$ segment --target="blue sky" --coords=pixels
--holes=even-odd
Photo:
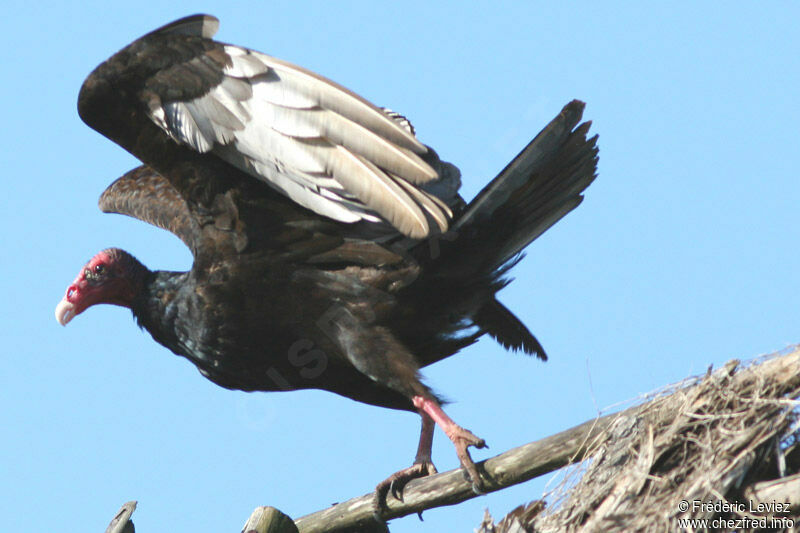
[[[365,492],[414,458],[419,423],[417,416],[363,405],[323,392],[248,394],[219,389],[136,328],[127,309],[95,307],[63,329],[53,320],[53,308],[84,262],[102,247],[119,246],[132,252],[151,268],[188,269],[191,256],[176,237],[132,219],[99,213],[96,198],[111,181],[137,164],[131,156],[81,123],[74,108],[80,83],[97,64],[137,37],[180,16],[204,11],[221,18],[220,40],[248,46],[318,71],[376,102],[408,115],[422,140],[462,169],[465,197],[472,198],[572,97],[587,101],[585,116],[600,135],[599,179],[588,190],[585,203],[532,245],[501,299],[536,332],[552,359],[546,364],[504,351],[488,339],[425,371],[429,383],[453,401],[450,416],[488,441],[492,450],[473,453],[476,460],[579,424],[604,408],[735,358],[747,359],[800,341],[798,261],[800,186],[797,166],[800,70],[797,3],[687,2],[648,6],[631,2],[603,8],[595,3],[440,3],[174,2],[134,2],[14,2],[6,8],[1,44],[4,109],[1,160],[6,191],[0,198],[3,364],[0,373],[0,531],[24,531],[36,520],[55,521],[74,531],[102,531],[121,503],[137,498],[136,529],[142,532],[237,531],[254,507],[272,504],[295,518]],[[467,503],[393,521],[392,531],[472,531],[487,506],[496,517],[542,494],[547,477]],[[451,444],[437,432],[433,459],[441,471],[458,465]]]

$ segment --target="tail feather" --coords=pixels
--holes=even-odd
[[[451,226],[451,231],[438,238],[422,242],[411,251],[424,268],[412,288],[416,299],[415,309],[426,308],[442,338],[459,340],[466,323],[477,326],[477,333],[463,338],[470,342],[486,332],[506,348],[533,354],[546,361],[547,356],[536,338],[517,317],[496,300],[494,295],[507,284],[506,274],[515,263],[524,248],[582,202],[582,194],[596,177],[597,153],[597,136],[587,138],[590,122],[579,124],[584,107],[582,102],[575,100],[565,106],[559,115],[544,128],[513,161],[470,202]],[[447,355],[432,352],[425,355],[423,363],[429,364]],[[458,320],[459,316],[468,317],[469,321]],[[442,302],[431,308],[430,302]]]
[[[497,264],[501,264],[520,252],[529,244],[576,207],[583,201],[582,192],[595,180],[597,159],[596,136],[586,140],[586,134],[591,123],[587,122],[577,128],[561,148],[559,155],[545,164],[529,182],[517,190],[507,202],[495,210],[493,218],[503,221],[515,229],[506,239],[496,258]]]
[[[582,193],[596,177],[597,152],[596,136],[586,139],[591,122],[586,122],[575,128],[581,118],[584,104],[576,99],[568,104],[494,180],[488,184],[468,206],[453,226],[455,233],[469,235],[464,241],[473,241],[468,248],[479,250],[486,262],[482,267],[493,269],[507,261],[582,202]]]
[[[474,318],[475,324],[483,331],[492,337],[505,348],[515,351],[520,350],[529,355],[533,355],[542,360],[547,361],[547,355],[538,340],[516,316],[502,304],[494,298],[481,308]]]

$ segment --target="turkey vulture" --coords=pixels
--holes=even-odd
[[[482,481],[467,449],[486,443],[445,415],[440,398],[423,383],[419,369],[452,355],[487,333],[505,347],[547,359],[539,341],[495,296],[523,248],[578,205],[597,170],[596,136],[586,139],[590,123],[580,123],[584,104],[574,100],[468,205],[459,195],[460,172],[419,141],[410,123],[400,115],[374,105],[326,78],[265,54],[212,40],[219,24],[213,16],[197,15],[178,20],[139,38],[96,68],[83,83],[78,100],[79,115],[89,125],[145,163],[114,181],[99,198],[100,210],[129,215],[175,233],[191,250],[195,261],[189,272],[152,271],[122,249],[103,249],[84,266],[55,311],[62,326],[93,304],[107,303],[130,308],[138,324],[169,350],[190,360],[205,377],[225,388],[249,391],[324,389],[375,406],[418,412],[423,421],[415,464],[378,485],[376,501],[380,502],[393,483],[434,472],[430,454],[434,424],[438,424],[454,444],[462,466],[478,491]]]

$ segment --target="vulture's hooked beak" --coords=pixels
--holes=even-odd
[[[66,295],[58,304],[55,310],[55,315],[56,319],[62,326],[66,326],[72,318],[76,315],[75,310],[75,305],[71,302],[68,301]]]

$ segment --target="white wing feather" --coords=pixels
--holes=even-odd
[[[172,137],[200,152],[212,151],[232,165],[266,182],[299,204],[320,214],[342,222],[386,220],[403,234],[422,239],[430,233],[429,219],[443,232],[453,215],[446,205],[432,194],[418,187],[438,179],[438,173],[419,156],[427,151],[408,127],[350,91],[320,76],[272,57],[226,44],[223,49],[231,61],[223,70],[223,80],[203,96],[187,102],[171,101],[151,110],[151,118]]]

